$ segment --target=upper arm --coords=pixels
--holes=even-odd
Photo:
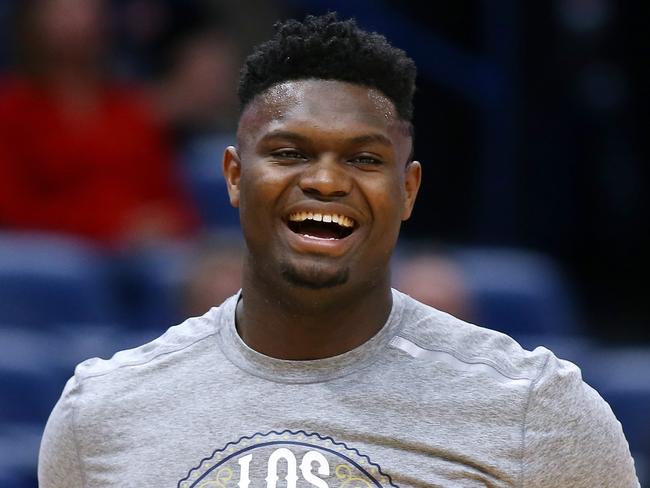
[[[573,364],[551,355],[538,379],[532,385],[525,420],[523,438],[522,487],[570,486],[574,487],[615,486],[623,488],[639,487],[632,458],[620,424],[609,406],[595,390],[582,381],[580,370]]]
[[[74,402],[78,387],[74,377],[68,381],[60,399],[55,406],[49,418],[42,438],[39,455],[38,470],[39,488],[81,488],[83,485],[82,468],[75,435],[75,407]]]

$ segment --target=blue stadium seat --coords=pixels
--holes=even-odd
[[[182,311],[182,286],[185,280],[192,248],[187,246],[170,244],[157,246],[124,255],[113,261],[114,278],[119,274],[118,280],[123,291],[127,290],[127,296],[124,297],[121,312],[120,323],[128,325],[134,330],[157,330],[162,332],[169,327],[177,324],[185,318]]]
[[[466,277],[477,323],[480,325],[504,332],[516,338],[526,335],[579,335],[581,330],[570,287],[555,263],[547,257],[530,252],[514,249],[492,248],[465,248],[456,250],[453,255],[458,261]]]
[[[136,333],[110,325],[67,326],[54,326],[48,331],[36,331],[18,327],[0,326],[0,410],[0,425],[11,423],[35,423],[44,426],[50,411],[59,397],[67,380],[73,375],[75,364],[92,357],[110,358],[116,351],[138,346],[153,339],[157,334],[140,332]]]
[[[37,482],[36,473],[33,468],[28,471],[20,470],[13,470],[9,471],[3,470],[0,465],[0,486],[10,488],[37,488]]]
[[[40,330],[14,326],[0,325],[0,487],[23,488],[37,487],[36,476],[38,449],[45,423],[67,380],[72,375],[76,364],[90,357],[109,358],[119,350],[135,347],[152,340],[158,332],[132,331],[112,325],[91,324],[79,325],[67,324],[63,326],[54,325],[45,330]]]
[[[637,471],[641,480],[641,486],[648,486],[650,479],[650,348],[620,348],[614,349],[602,348],[595,351],[583,366],[583,376],[586,381],[595,388],[610,405],[613,411],[621,423],[637,466]]]
[[[0,426],[20,424],[37,424],[42,428],[64,385],[70,373],[57,366],[66,359],[67,353],[66,344],[61,337],[48,333],[17,327],[1,326],[0,334]]]
[[[48,369],[46,364],[42,364],[44,369],[38,371],[34,369],[23,370],[16,368],[6,369],[0,367],[0,399],[0,421],[7,423],[32,423],[44,425],[65,383],[65,376]]]
[[[37,465],[38,453],[42,431],[42,426],[29,424],[16,426],[0,426],[0,486],[8,488],[37,488]]]
[[[583,375],[586,381],[599,391],[608,402],[621,422],[631,447],[635,450],[650,453],[650,384],[650,349],[644,348],[627,348],[607,349],[603,348],[594,352],[583,368]]]
[[[93,248],[77,240],[46,234],[32,234],[0,233],[0,319],[4,322],[27,327],[44,327],[51,323],[96,322],[112,321],[115,308],[106,275],[106,265],[102,255]]]

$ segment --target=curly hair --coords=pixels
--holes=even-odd
[[[339,21],[335,12],[320,16],[307,16],[303,22],[292,20],[275,24],[276,34],[272,39],[257,46],[244,62],[239,82],[238,93],[242,109],[246,107],[256,96],[272,86],[285,81],[303,79],[319,79],[345,81],[377,89],[393,102],[400,117],[411,122],[413,109],[412,101],[415,88],[416,66],[403,50],[391,46],[383,35],[359,29],[354,19]]]

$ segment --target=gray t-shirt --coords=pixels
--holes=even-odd
[[[600,396],[582,381],[579,369],[540,347],[529,353],[506,335],[468,324],[394,291],[391,315],[380,333],[358,348],[336,357],[311,361],[289,361],[270,358],[249,349],[237,335],[234,319],[237,295],[201,317],[188,320],[147,345],[117,353],[111,360],[91,359],[79,364],[51,415],[43,436],[39,462],[40,488],[111,487],[301,488],[434,487],[639,487],[633,463],[621,426]]]

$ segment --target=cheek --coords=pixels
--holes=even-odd
[[[392,179],[388,177],[371,182],[366,187],[366,194],[370,205],[373,211],[373,216],[376,221],[382,224],[378,227],[395,227],[399,228],[403,207],[404,195],[404,191],[401,183],[397,177],[393,175]]]
[[[240,183],[240,202],[239,206],[241,230],[249,250],[255,255],[263,253],[267,250],[266,244],[272,231],[271,226],[273,222],[272,213],[273,203],[276,199],[274,193],[274,185],[262,174],[249,168],[247,171],[242,171]]]
[[[240,186],[240,211],[242,215],[242,226],[248,221],[272,223],[273,219],[268,217],[275,212],[280,204],[285,194],[290,187],[292,174],[284,168],[256,164],[242,171]]]
[[[395,179],[391,178],[387,178],[380,181],[376,181],[372,185],[368,184],[365,187],[365,194],[369,205],[372,211],[373,224],[372,229],[372,235],[373,247],[377,253],[381,255],[382,263],[391,255],[398,237],[402,221],[403,196],[404,192]]]
[[[268,175],[267,172],[261,171],[253,167],[242,171],[240,188],[242,203],[242,207],[246,208],[250,207],[259,210],[259,204],[272,197],[278,182],[273,177]]]

